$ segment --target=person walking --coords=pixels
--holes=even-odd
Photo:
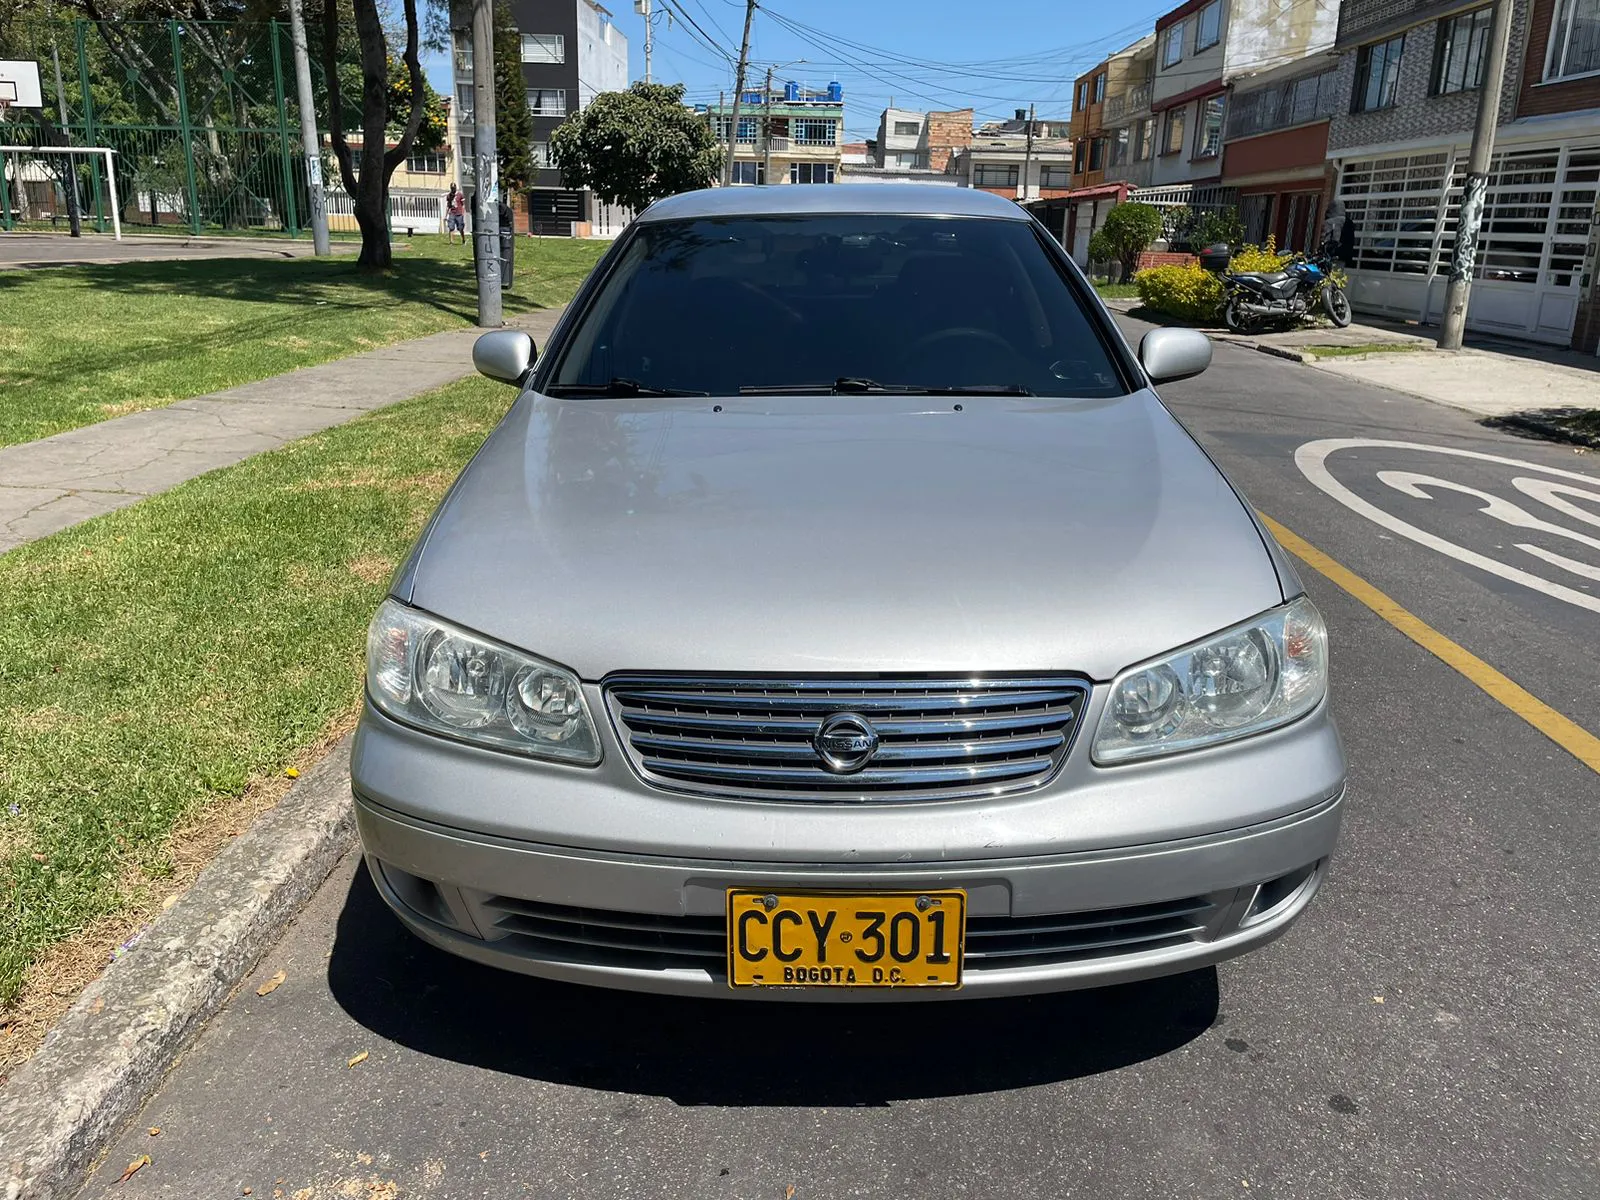
[[[465,195],[453,182],[446,197],[446,221],[447,243],[451,240],[451,233],[460,233],[462,244],[466,243],[465,225]]]

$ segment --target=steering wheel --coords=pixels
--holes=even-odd
[[[977,342],[981,341],[1010,355],[1016,355],[1016,348],[1003,337],[992,331],[976,327],[954,327],[933,331],[916,340],[911,347],[911,352],[915,354],[923,351],[940,342],[959,340]]]

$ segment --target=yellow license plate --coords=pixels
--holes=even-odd
[[[966,894],[962,891],[887,893],[776,893],[767,891],[732,889],[728,890],[728,979],[732,987],[957,987],[961,986]]]

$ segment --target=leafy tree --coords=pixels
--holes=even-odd
[[[626,91],[600,94],[587,108],[561,125],[552,136],[551,152],[568,188],[590,188],[604,202],[641,210],[656,199],[713,184],[720,164],[717,144],[705,119],[683,105],[684,86],[637,83]]]
[[[534,127],[521,68],[520,32],[508,5],[502,0],[496,5],[494,46],[496,138],[497,158],[501,188],[507,193],[524,191],[532,185],[536,169],[532,157]]]
[[[1139,255],[1161,236],[1162,222],[1160,210],[1148,204],[1130,202],[1117,205],[1108,213],[1103,227],[1092,236],[1089,243],[1089,256],[1095,262],[1116,262],[1122,265],[1123,278],[1132,277]]]
[[[1196,216],[1189,230],[1189,246],[1196,250],[1216,244],[1239,245],[1244,240],[1244,226],[1238,210],[1232,206],[1220,209],[1203,211]]]
[[[327,125],[341,179],[349,196],[363,242],[357,265],[370,270],[385,269],[393,263],[387,223],[388,191],[393,172],[409,155],[427,110],[426,87],[419,56],[419,24],[416,0],[404,0],[405,109],[391,112],[390,85],[391,73],[387,39],[376,0],[349,0],[359,42],[362,76],[360,121],[362,138],[359,167],[345,134],[342,89],[338,67],[340,0],[324,0],[322,61],[327,85]],[[399,135],[393,148],[386,145],[391,124],[399,124]]]

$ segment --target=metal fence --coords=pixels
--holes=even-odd
[[[292,50],[287,27],[277,22],[145,21],[94,22],[80,19],[76,24],[76,70],[67,99],[69,121],[58,131],[40,114],[28,122],[9,121],[6,139],[40,147],[39,166],[26,169],[53,177],[48,189],[40,177],[26,181],[37,195],[23,220],[62,220],[65,193],[75,174],[85,220],[103,230],[109,225],[110,190],[101,163],[90,158],[73,168],[49,165],[48,147],[64,136],[74,145],[108,147],[116,151],[121,222],[134,228],[298,234],[309,207],[297,105],[284,84]]]
[[[1197,215],[1207,212],[1217,212],[1236,207],[1238,202],[1238,189],[1213,185],[1173,184],[1131,189],[1128,198],[1160,209],[1163,221],[1163,239],[1173,246],[1187,245],[1187,232]]]

